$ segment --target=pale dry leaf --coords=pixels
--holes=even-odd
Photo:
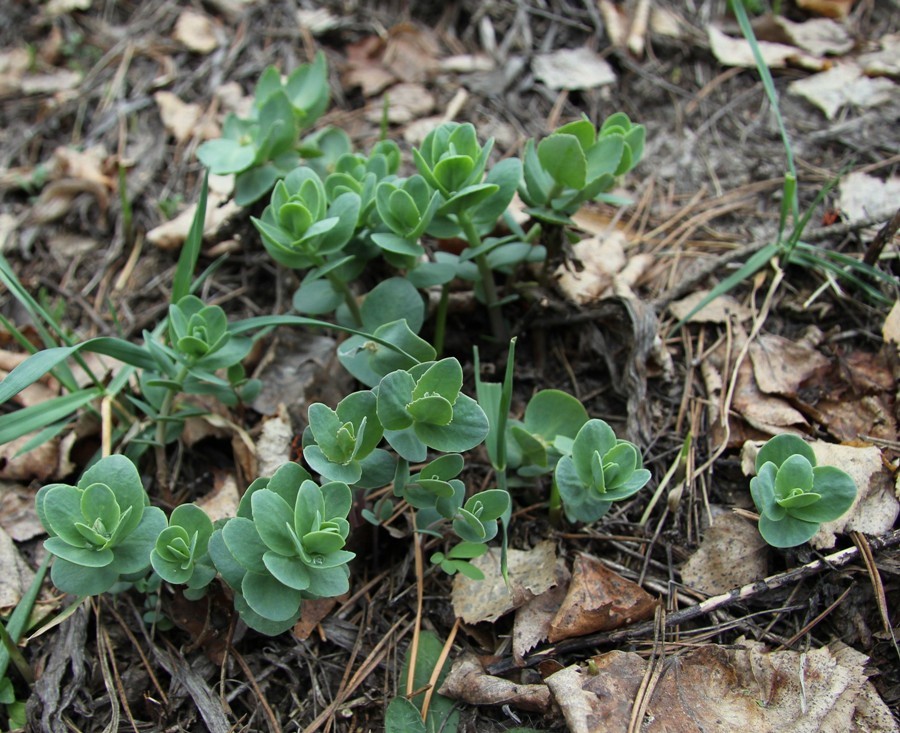
[[[414,120],[403,127],[403,139],[410,145],[417,148],[421,146],[427,135],[437,128],[446,121],[443,115],[433,115]]]
[[[439,62],[440,70],[444,72],[457,73],[464,73],[485,72],[492,71],[496,66],[494,61],[488,54],[462,54],[442,58]]]
[[[854,62],[841,62],[824,71],[788,84],[788,92],[803,98],[820,109],[829,120],[834,119],[840,109],[849,105],[863,109],[879,106],[887,102],[897,94],[897,86],[887,78],[870,78],[865,75],[861,67]]]
[[[551,697],[549,689],[543,684],[519,684],[503,678],[486,674],[479,658],[470,652],[466,652],[454,661],[450,671],[438,691],[442,695],[473,705],[509,705],[519,709],[547,713],[551,706]]]
[[[0,525],[15,542],[24,542],[45,533],[35,510],[35,492],[18,483],[4,481],[0,481]]]
[[[422,83],[430,79],[440,68],[437,58],[440,53],[440,44],[434,32],[426,27],[409,23],[401,23],[394,26],[389,30],[387,43],[383,46],[382,65],[404,83]]]
[[[329,32],[338,28],[342,25],[342,19],[332,13],[326,8],[316,8],[312,9],[296,9],[295,16],[300,27],[307,30],[314,36],[318,36]]]
[[[884,322],[882,330],[882,334],[885,341],[892,344],[900,350],[900,299],[892,307]]]
[[[685,33],[681,18],[675,13],[664,7],[657,6],[652,8],[650,18],[650,29],[653,34],[676,39],[681,39],[685,37]]]
[[[874,76],[884,75],[889,76],[900,76],[900,32],[882,36],[878,41],[879,49],[859,56],[857,61],[867,75]]]
[[[258,463],[258,470],[261,476],[271,476],[283,464],[290,461],[291,447],[294,435],[290,419],[284,406],[280,405],[275,415],[264,419],[259,437],[256,443],[256,455]]]
[[[45,74],[28,74],[22,78],[19,86],[22,93],[26,95],[39,94],[52,94],[74,90],[80,85],[83,78],[83,72],[61,69],[54,72]]]
[[[204,510],[213,522],[218,520],[236,516],[240,500],[240,495],[236,478],[233,473],[215,470],[213,474],[213,487],[211,491],[195,502]]]
[[[830,364],[829,359],[816,350],[804,345],[774,334],[762,334],[749,345],[749,356],[752,364],[755,381],[760,390],[764,393],[795,397],[802,384],[826,371]]]
[[[349,69],[344,76],[344,84],[348,87],[360,87],[364,97],[371,97],[375,96],[397,81],[396,76],[391,72],[378,65],[373,64],[364,66],[355,66]]]
[[[546,684],[562,710],[569,733],[592,733],[600,729],[594,716],[594,709],[600,696],[583,691],[586,673],[579,666],[573,665],[556,672],[546,678]],[[604,726],[603,729],[610,730]]]
[[[430,114],[435,108],[435,97],[425,87],[418,83],[401,83],[391,87],[385,92],[388,102],[387,119],[392,124],[406,124],[413,120]],[[381,122],[383,111],[382,104],[377,104],[367,109],[366,118],[373,122]]]
[[[9,535],[0,527],[0,567],[3,571],[0,575],[0,615],[7,615],[14,609],[28,589],[35,575],[22,558]]]
[[[845,26],[827,18],[815,18],[796,23],[781,15],[774,15],[767,18],[768,23],[764,31],[757,27],[757,38],[791,44],[815,56],[844,54],[852,49],[855,43],[853,37]]]
[[[55,397],[60,393],[56,381],[45,377],[40,381],[34,383],[25,388],[11,398],[11,402],[22,407],[27,407],[39,404]],[[11,371],[30,356],[25,353],[0,350],[0,380],[4,379]]]
[[[598,301],[613,285],[615,276],[626,264],[625,246],[628,242],[625,233],[620,230],[615,230],[601,237],[591,237],[580,241],[572,247],[575,262],[560,266],[554,274],[560,291],[572,302],[578,305],[585,305]]]
[[[709,25],[708,32],[711,50],[719,62],[725,66],[747,68],[756,68],[756,63],[751,46],[746,39],[730,37],[713,25]],[[817,70],[823,68],[825,61],[803,52],[795,46],[764,41],[759,41],[758,46],[763,59],[769,68],[785,68],[789,62],[810,69]]]
[[[607,61],[586,47],[582,47],[575,49],[560,49],[551,53],[536,55],[532,61],[532,69],[536,78],[552,90],[572,90],[591,89],[615,83],[617,76]]]
[[[484,580],[472,580],[459,573],[454,578],[451,601],[455,615],[467,623],[492,622],[550,588],[556,581],[556,563],[555,544],[551,541],[543,541],[531,550],[509,550],[508,563],[509,587],[500,572],[500,549],[492,548],[484,555],[473,560],[472,564],[484,573]]]
[[[182,11],[175,25],[173,32],[173,38],[190,50],[199,54],[208,54],[217,48],[219,44],[214,25],[209,17],[194,10],[187,9]]]
[[[766,551],[767,545],[761,537],[754,524],[724,508],[712,504],[712,522],[705,532],[700,546],[686,561],[681,570],[682,580],[687,585],[710,595],[716,595],[765,577],[767,573]]]
[[[161,249],[167,250],[176,249],[184,243],[191,228],[197,208],[197,203],[191,205],[173,219],[163,223],[151,230],[147,235],[147,240]],[[204,229],[204,237],[212,237],[235,216],[242,212],[244,208],[210,191],[208,198]]]
[[[116,181],[106,172],[114,167],[114,162],[104,146],[98,145],[81,151],[71,147],[61,146],[56,148],[49,164],[53,180],[68,179],[74,179],[98,185],[113,191],[117,186]]]
[[[628,12],[631,6],[613,2],[613,0],[598,0],[599,11],[603,20],[604,30],[611,43],[614,47],[623,47],[625,43],[631,22]]]
[[[72,13],[76,11],[84,11],[90,9],[93,0],[49,0],[43,7],[44,14],[49,18],[53,18]]]
[[[21,82],[31,65],[32,61],[31,56],[25,48],[14,48],[0,53],[0,98],[14,95],[19,93],[21,89]]]
[[[838,205],[843,216],[850,224],[869,219],[889,219],[897,209],[900,198],[900,176],[895,175],[884,180],[860,171],[854,171],[841,178],[839,188]]]
[[[720,295],[688,318],[686,322],[695,323],[714,323],[723,324],[733,320],[744,322],[750,320],[753,315],[752,311],[729,295]],[[709,290],[700,290],[694,292],[682,299],[669,304],[669,309],[674,317],[680,320],[685,319],[698,304],[709,294]]]
[[[61,233],[53,236],[50,243],[53,249],[53,256],[58,259],[72,260],[97,249],[100,247],[100,241],[88,236],[70,233]]]
[[[157,104],[164,127],[175,139],[179,143],[184,143],[196,134],[202,139],[216,137],[218,132],[215,126],[205,126],[201,128],[199,124],[203,114],[202,108],[197,104],[189,104],[184,102],[173,93],[166,91],[159,91],[154,94],[154,99]]]
[[[341,388],[346,388],[348,394],[352,389],[351,378],[342,370],[335,373],[330,368],[336,345],[334,338],[322,335],[302,333],[295,329],[280,331],[275,344],[268,350],[263,366],[256,376],[262,380],[261,390],[251,404],[252,408],[263,415],[274,415],[279,412],[280,405],[297,406],[308,403],[307,393],[314,389],[317,380],[325,379]]]
[[[56,476],[60,457],[60,438],[56,437],[21,455],[17,455],[22,448],[35,437],[36,433],[32,433],[0,445],[0,479],[16,481],[24,481],[35,480],[44,482]]]
[[[525,654],[539,643],[547,639],[552,621],[565,597],[571,576],[563,560],[558,560],[556,568],[556,584],[527,602],[516,611],[512,638],[512,648],[514,659],[521,664]]]
[[[0,253],[4,253],[10,251],[15,245],[16,239],[15,235],[19,228],[19,221],[17,217],[11,214],[5,213],[0,213]]]

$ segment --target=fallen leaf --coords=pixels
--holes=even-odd
[[[519,684],[503,678],[486,674],[483,666],[475,654],[467,652],[454,661],[450,671],[438,691],[442,695],[473,705],[509,705],[519,709],[547,713],[551,706],[551,693],[545,684]]]
[[[416,83],[402,83],[393,86],[386,90],[385,95],[388,101],[387,119],[392,124],[405,124],[415,119],[428,115],[434,110],[436,102],[434,97],[423,85]],[[383,104],[377,104],[367,109],[366,118],[373,122],[380,122],[383,114]]]
[[[342,18],[336,16],[326,8],[308,9],[296,9],[295,16],[300,27],[307,30],[314,36],[319,36],[341,27],[343,23]]]
[[[878,50],[863,54],[857,58],[857,62],[866,74],[872,76],[900,76],[900,33],[882,35],[878,42]]]
[[[749,354],[756,383],[761,391],[767,394],[776,394],[795,398],[802,384],[816,376],[820,376],[830,366],[830,361],[817,350],[774,334],[761,334],[749,345]]]
[[[219,136],[219,131],[216,125],[210,123],[200,126],[200,122],[203,115],[203,111],[199,104],[186,104],[174,94],[167,91],[159,91],[154,94],[154,99],[157,104],[164,127],[175,139],[179,143],[184,143],[195,135],[200,139],[211,139]]]
[[[797,426],[806,425],[806,420],[801,412],[779,397],[765,394],[759,389],[753,374],[753,368],[750,360],[745,359],[738,369],[732,403],[732,407],[746,421],[752,426],[770,435],[776,434]]]
[[[384,46],[381,61],[384,67],[403,83],[421,83],[430,79],[439,69],[437,58],[440,52],[440,45],[433,31],[422,26],[409,23],[400,23],[389,29],[387,42]]]
[[[0,445],[0,479],[15,481],[22,481],[35,480],[43,482],[56,476],[60,459],[60,438],[56,437],[18,456],[20,450],[31,440],[35,437],[36,433],[31,433],[9,442]]]
[[[293,636],[301,641],[307,639],[321,622],[328,616],[337,604],[338,600],[347,599],[347,594],[339,598],[333,597],[314,599],[304,599],[300,608],[301,614],[300,618],[292,629]]]
[[[24,542],[45,533],[37,515],[34,501],[35,493],[18,483],[4,481],[0,481],[0,525],[12,539],[18,542]]]
[[[198,204],[194,203],[188,207],[175,218],[161,224],[147,233],[147,240],[161,249],[166,250],[176,249],[182,245],[186,239],[192,225]],[[204,230],[204,237],[214,237],[219,230],[233,217],[242,212],[243,208],[232,201],[210,191],[208,198]]]
[[[669,305],[669,309],[674,317],[680,321],[686,318],[689,323],[714,323],[725,324],[733,319],[743,322],[750,320],[753,314],[751,310],[741,304],[730,295],[722,295],[717,297],[688,318],[688,314],[709,294],[709,290],[700,290],[692,293],[684,298]]]
[[[22,558],[9,535],[0,527],[0,567],[4,568],[0,576],[0,615],[6,616],[14,609],[28,589],[35,575]]]
[[[294,433],[291,423],[283,404],[275,415],[267,418],[263,421],[259,437],[256,442],[256,455],[258,463],[258,471],[261,476],[272,476],[278,467],[291,460],[291,449]]]
[[[270,347],[257,377],[262,381],[261,391],[250,405],[255,411],[268,416],[277,414],[281,405],[304,405],[309,401],[308,392],[313,389],[317,380],[328,374],[330,379],[335,381],[342,378],[330,371],[336,343],[333,338],[322,335],[302,333],[295,329],[279,331],[276,342]],[[347,393],[352,390],[348,379],[347,388]]]
[[[570,301],[578,305],[584,305],[598,301],[612,286],[615,276],[626,264],[625,245],[628,239],[622,230],[615,230],[602,237],[592,237],[581,240],[572,247],[575,262],[560,266],[554,274],[559,288]]]
[[[92,4],[92,0],[49,0],[43,7],[43,11],[48,17],[53,18],[63,15],[69,14],[76,11],[84,11],[89,9]]]
[[[825,18],[810,19],[803,22],[794,22],[781,15],[771,15],[766,17],[764,23],[753,23],[757,37],[762,40],[786,43],[797,47],[815,56],[843,54],[851,50],[856,43],[847,28],[831,19]]]
[[[608,569],[599,560],[580,552],[573,563],[572,579],[566,596],[551,624],[548,637],[551,642],[601,631],[615,629],[653,616],[657,601],[639,586]]]
[[[854,171],[841,178],[839,186],[838,207],[849,224],[869,219],[889,219],[897,209],[897,203],[900,199],[900,176],[895,175],[884,180],[866,173]]]
[[[713,517],[712,522],[705,532],[701,544],[682,566],[681,573],[683,582],[690,587],[710,595],[716,595],[765,577],[767,573],[767,546],[753,523],[721,507],[713,505],[710,509]]]
[[[194,502],[204,510],[213,522],[222,519],[237,516],[237,510],[240,500],[240,496],[235,475],[229,472],[214,470],[213,475],[213,489],[207,494]]]
[[[531,550],[509,550],[508,555],[509,586],[505,581],[500,571],[500,550],[493,547],[484,555],[471,562],[484,573],[484,580],[472,580],[461,574],[455,575],[451,599],[455,615],[471,625],[485,621],[492,622],[550,588],[556,581],[556,563],[555,544],[549,540],[540,543]]]
[[[840,109],[848,105],[861,108],[869,108],[879,106],[886,103],[897,94],[897,86],[887,78],[868,78],[858,64],[851,62],[843,62],[834,65],[830,69],[793,82],[788,85],[788,92],[803,98],[822,110],[828,120],[834,119]]]
[[[617,77],[611,66],[596,53],[585,47],[574,49],[560,49],[552,53],[536,55],[532,61],[532,69],[536,78],[552,90],[575,90],[596,88],[614,83]]]
[[[26,95],[39,94],[52,94],[76,89],[81,83],[83,76],[82,72],[63,69],[54,72],[45,74],[28,74],[22,78],[19,87],[21,92]]]
[[[201,54],[209,54],[218,47],[219,43],[215,32],[215,28],[209,17],[201,13],[188,9],[182,11],[175,25],[173,32],[173,38],[181,43],[191,51]]]
[[[713,25],[709,25],[708,34],[711,50],[719,62],[725,66],[747,68],[756,68],[756,63],[752,48],[746,39],[730,37]],[[790,62],[808,69],[818,70],[824,67],[825,61],[803,52],[795,46],[764,41],[759,41],[757,45],[765,63],[770,68],[785,68]]]
[[[802,9],[817,14],[838,19],[843,19],[847,17],[855,1],[856,0],[797,0],[797,6]]]
[[[488,72],[494,70],[496,66],[494,61],[489,55],[483,54],[462,54],[447,57],[440,59],[439,64],[441,72],[462,73]]]
[[[516,610],[512,638],[512,651],[517,663],[522,664],[524,655],[540,642],[547,640],[552,622],[566,595],[571,576],[564,562],[559,560],[556,567],[556,583],[547,590],[528,601]]]
[[[900,300],[895,302],[885,320],[882,329],[882,334],[884,339],[887,343],[892,344],[898,351],[900,355]]]

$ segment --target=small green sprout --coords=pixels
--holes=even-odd
[[[158,575],[168,583],[187,585],[190,590],[199,591],[207,586],[215,576],[216,572],[208,555],[208,543],[213,531],[213,524],[204,511],[194,504],[184,504],[178,506],[173,510],[169,520],[169,526],[160,532],[150,556],[151,565]]]
[[[537,392],[529,401],[522,420],[509,421],[507,428],[509,438],[507,442],[508,459],[510,467],[518,469],[519,475],[530,476],[551,472],[562,455],[567,452],[578,431],[589,419],[587,412],[579,399],[559,390],[550,389]]]
[[[571,521],[593,522],[606,514],[613,502],[628,498],[642,488],[650,480],[650,472],[643,468],[640,453],[634,444],[625,440],[617,439],[611,427],[603,420],[591,419],[580,428],[571,446],[571,453],[560,458],[555,470],[555,478],[563,504],[566,517]]]
[[[57,483],[44,486],[36,495],[36,509],[41,522],[50,537],[43,543],[46,550],[57,557],[51,569],[52,582],[63,592],[81,596],[98,595],[110,589],[121,579],[144,573],[150,565],[150,554],[158,536],[166,528],[166,520],[162,510],[151,506],[137,470],[130,460],[120,455],[112,455],[102,459],[86,471],[75,486]]]
[[[782,548],[797,546],[809,540],[818,530],[821,523],[835,520],[848,511],[856,498],[857,488],[852,478],[842,470],[831,466],[818,466],[814,452],[808,444],[796,435],[782,434],[772,438],[760,449],[756,459],[757,475],[750,480],[751,495],[760,515],[758,526],[761,535],[770,546]]]

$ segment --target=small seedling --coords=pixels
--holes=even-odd
[[[835,520],[847,512],[856,498],[857,488],[852,478],[842,470],[831,466],[818,466],[814,452],[808,444],[796,435],[782,434],[772,438],[760,449],[756,459],[757,475],[750,480],[751,495],[760,515],[758,527],[761,535],[770,546],[782,548],[797,546],[809,540],[818,530],[821,523]]]
[[[80,596],[98,595],[108,590],[121,579],[143,574],[150,566],[150,554],[159,535],[167,525],[163,511],[150,505],[136,468],[130,460],[119,454],[102,459],[86,471],[77,485],[51,484],[43,487],[36,496],[36,509],[41,522],[50,537],[43,546],[56,557],[51,570],[51,578],[55,586],[64,592]]]
[[[152,567],[161,578],[169,583],[186,585],[188,589],[187,595],[197,597],[217,574],[208,555],[208,543],[213,531],[213,524],[204,511],[194,504],[184,504],[176,507],[171,514],[168,527],[163,530],[158,537],[150,556]]]
[[[617,439],[611,427],[603,420],[591,419],[582,426],[571,445],[571,452],[559,459],[555,471],[555,479],[568,521],[593,522],[606,514],[613,502],[629,498],[644,486],[650,480],[650,472],[642,467],[641,455],[636,446],[629,441]]]

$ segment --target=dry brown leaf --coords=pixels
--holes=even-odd
[[[760,391],[753,375],[753,368],[750,360],[744,359],[739,368],[731,407],[736,411],[753,427],[771,435],[807,424],[803,414],[779,397],[767,395]]]
[[[532,69],[536,78],[552,90],[578,90],[595,88],[615,83],[617,76],[607,61],[586,47],[581,47],[576,49],[560,49],[551,53],[536,55],[532,61]]]
[[[555,273],[558,286],[564,295],[575,304],[583,305],[595,302],[603,296],[612,286],[616,275],[625,265],[627,261],[624,248],[627,241],[625,233],[619,230],[615,230],[602,237],[591,237],[580,241],[573,246],[573,254],[578,263],[571,263],[567,266],[560,266]]]
[[[4,568],[0,575],[0,615],[7,615],[14,609],[21,599],[22,595],[27,591],[34,577],[34,573],[23,560],[10,537],[4,530],[0,527],[0,568]]]
[[[608,569],[597,559],[580,552],[574,561],[572,576],[567,595],[552,622],[548,637],[551,642],[601,631],[615,629],[653,616],[657,601],[639,586]]]
[[[834,119],[841,108],[850,105],[863,109],[884,105],[897,94],[897,86],[887,78],[869,78],[856,62],[841,62],[820,73],[792,82],[788,87],[789,93],[802,97],[822,110],[828,120]]]
[[[118,183],[106,172],[113,168],[115,164],[112,158],[103,146],[94,146],[83,151],[61,146],[56,149],[50,162],[50,168],[54,171],[53,178],[57,180],[66,178],[79,180],[96,184],[112,191],[116,189]]]
[[[301,605],[301,614],[300,618],[292,629],[293,636],[301,641],[308,639],[316,628],[331,612],[340,600],[344,600],[349,596],[345,594],[342,596],[317,599],[304,599]]]
[[[24,481],[35,480],[45,482],[49,479],[56,477],[60,459],[60,438],[56,437],[21,455],[17,455],[26,444],[35,437],[36,433],[32,433],[0,445],[0,479],[15,481]]]
[[[728,295],[720,295],[688,318],[687,322],[696,323],[726,323],[733,319],[743,322],[752,319],[752,311]],[[669,305],[669,309],[675,318],[682,320],[709,294],[709,290],[700,290],[692,293],[684,298]]]
[[[472,580],[460,574],[455,575],[452,593],[452,605],[456,616],[471,624],[487,621],[492,622],[550,588],[556,581],[556,565],[555,544],[551,541],[543,541],[531,550],[509,550],[508,555],[508,565],[509,587],[500,572],[500,550],[492,547],[485,555],[472,561],[473,565],[481,570],[486,577],[482,580]]]
[[[411,83],[421,83],[430,79],[440,69],[437,58],[440,53],[440,45],[434,32],[427,28],[409,23],[401,23],[389,29],[389,36],[384,48],[381,62],[386,69],[402,82]]]
[[[201,54],[208,54],[217,48],[219,44],[214,25],[207,15],[188,9],[182,11],[175,25],[173,32],[173,38],[181,43],[191,51]]]
[[[812,13],[838,19],[843,19],[847,17],[855,1],[856,0],[797,0],[798,7]]]
[[[558,560],[556,568],[556,584],[527,602],[516,611],[512,639],[513,656],[520,665],[526,653],[539,643],[547,639],[551,624],[566,595],[571,575],[563,560]]]
[[[262,366],[257,375],[262,382],[262,388],[251,404],[251,408],[264,415],[276,415],[281,405],[298,406],[309,402],[308,394],[315,389],[316,381],[326,377],[340,389],[347,388],[346,394],[352,391],[352,378],[348,375],[344,383],[344,371],[340,370],[336,373],[329,366],[333,361],[336,344],[334,339],[328,336],[303,333],[293,329],[279,333],[273,346],[269,350]]]
[[[509,705],[519,709],[547,713],[551,706],[551,693],[545,684],[519,684],[503,678],[486,674],[478,657],[471,653],[467,652],[454,661],[450,671],[438,691],[442,695],[473,705]]]
[[[817,350],[774,334],[762,334],[749,345],[749,356],[752,364],[755,381],[760,390],[765,393],[795,397],[802,384],[816,376],[820,376],[830,365],[829,360]]]
[[[710,595],[716,595],[767,576],[767,545],[761,537],[754,524],[721,507],[711,506],[713,517],[712,523],[706,531],[699,547],[684,564],[681,571],[682,579],[685,584]]]

